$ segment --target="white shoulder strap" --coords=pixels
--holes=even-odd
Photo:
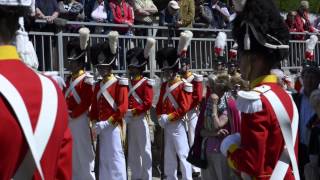
[[[41,107],[37,124],[36,128],[34,132],[34,137],[38,144],[38,148],[39,152],[41,158],[45,150],[45,149],[53,130],[56,118],[58,105],[58,98],[55,86],[51,81],[42,75],[38,74],[42,85],[42,98]],[[14,179],[31,179],[35,168],[31,154],[29,150],[25,158],[15,174]],[[29,176],[31,178],[25,178]]]
[[[75,87],[80,83],[80,81],[84,79],[86,75],[86,73],[84,73],[84,74],[80,76],[73,81],[72,80],[71,78],[70,80],[69,87],[66,92],[65,94],[65,98],[67,98],[70,94],[72,92],[74,98],[79,105],[81,103],[81,99],[76,90],[75,91]]]
[[[30,160],[27,164],[31,166],[24,166],[24,168],[19,168],[18,172],[15,176],[15,179],[31,179],[33,174],[32,167],[36,167],[42,180],[44,177],[40,162],[42,156],[46,146],[51,134],[55,121],[55,117],[57,106],[57,93],[55,87],[52,82],[48,79],[44,77],[39,75],[42,84],[42,88],[43,96],[41,110],[37,127],[36,128],[36,135],[34,136],[29,115],[27,109],[23,100],[20,94],[11,82],[2,75],[0,75],[0,93],[4,96],[11,106],[18,120],[24,134],[31,153],[31,159],[27,154],[26,159]]]
[[[128,94],[128,98],[131,94],[139,104],[142,104],[143,102],[141,98],[140,98],[136,92],[136,89],[140,87],[144,81],[145,82],[147,80],[146,78],[142,78],[138,83],[133,86],[132,85],[130,80],[129,83],[129,89],[130,89]]]
[[[117,106],[114,100],[108,91],[107,92],[108,87],[109,87],[116,82],[117,82],[117,79],[115,78],[113,79],[112,79],[108,81],[104,84],[101,82],[100,87],[100,89],[97,95],[97,101],[100,98],[101,94],[102,94],[109,104],[113,109],[115,111],[117,110]]]
[[[169,83],[168,85],[167,83],[166,92],[163,98],[163,102],[165,101],[167,97],[168,97],[174,108],[177,110],[179,109],[179,105],[171,93],[174,90],[181,84],[184,82],[182,81],[180,81],[176,83],[169,87]]]
[[[291,124],[291,122],[288,114],[286,110],[278,97],[278,96],[271,90],[263,94],[270,103],[275,113],[279,123],[283,137],[284,137],[285,145],[286,145],[284,151],[282,152],[280,160],[278,161],[274,170],[271,177],[271,180],[284,179],[286,173],[288,169],[290,163],[291,163],[293,170],[294,176],[296,180],[300,180],[299,172],[296,158],[294,148],[296,138],[298,129],[298,118],[297,109],[291,97],[291,102],[293,103],[294,111],[293,120]]]
[[[192,75],[190,76],[185,80],[189,83],[191,83],[193,80],[195,76],[194,75]]]

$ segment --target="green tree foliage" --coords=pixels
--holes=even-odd
[[[301,0],[275,0],[276,3],[281,11],[286,11],[286,12],[294,10],[296,10],[300,5]],[[318,13],[318,10],[320,6],[320,1],[318,0],[309,0],[310,7],[310,11],[314,13]]]

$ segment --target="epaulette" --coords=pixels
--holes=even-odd
[[[185,82],[184,83],[184,91],[191,93],[193,92],[193,85],[191,83]]]
[[[94,85],[95,83],[94,76],[88,73],[87,73],[85,78],[84,81],[86,83],[90,85]]]
[[[193,73],[194,77],[194,80],[197,82],[202,82],[203,80],[203,75],[201,75]]]
[[[147,78],[147,84],[151,86],[154,86],[155,85],[155,81],[156,80],[152,79]]]
[[[119,85],[128,86],[128,78],[120,77],[115,77],[118,79],[118,83]]]
[[[254,113],[259,112],[263,110],[262,106],[261,95],[270,90],[271,89],[270,86],[264,85],[260,86],[259,86],[250,91],[239,91],[238,93],[238,97],[236,101],[238,110],[241,112],[246,113]]]

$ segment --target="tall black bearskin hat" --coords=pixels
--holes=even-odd
[[[90,31],[88,28],[80,28],[79,31],[80,38],[74,39],[71,40],[67,45],[67,59],[70,61],[78,61],[85,62],[86,58],[86,54],[89,41]]]
[[[248,51],[262,54],[267,56],[265,59],[269,61],[272,64],[279,62],[288,56],[289,48],[289,31],[278,9],[273,1],[259,0],[233,0],[237,14],[237,16],[234,22],[233,33],[234,38],[238,44],[238,51]]]
[[[93,65],[112,66],[117,66],[118,62],[117,61],[117,55],[118,39],[119,35],[118,32],[114,31],[111,31],[108,36],[108,38],[105,42],[99,43],[91,47],[91,61]]]
[[[187,62],[189,62],[187,58],[186,57],[186,53],[189,45],[194,34],[190,31],[185,31],[180,34],[178,49],[176,49],[172,47],[163,48],[159,50],[158,51],[156,55],[156,60],[162,70],[169,69],[173,69],[177,71],[179,70],[180,66],[181,63],[185,63],[190,64]]]
[[[150,54],[151,52],[154,48],[153,48],[155,44],[155,39],[151,38],[148,38],[144,49],[140,48],[133,48],[129,50],[128,51],[126,56],[127,66],[130,67],[142,68],[148,63]]]
[[[156,58],[156,60],[161,70],[172,69],[176,70],[177,72],[179,69],[179,57],[175,48],[171,47],[166,47],[168,48],[163,48],[157,51]]]

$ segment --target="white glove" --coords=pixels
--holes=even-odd
[[[168,121],[168,115],[166,114],[162,114],[159,119],[159,125],[163,128],[164,128]]]
[[[110,126],[110,123],[107,121],[99,121],[101,122],[97,122],[94,127],[95,129],[96,134],[99,135],[103,130],[104,129]]]
[[[238,145],[239,146],[241,141],[241,137],[239,133],[234,133],[236,134],[232,134],[224,138],[222,142],[221,141],[220,149],[221,153],[225,156],[227,156],[227,152],[231,145],[234,144]]]

